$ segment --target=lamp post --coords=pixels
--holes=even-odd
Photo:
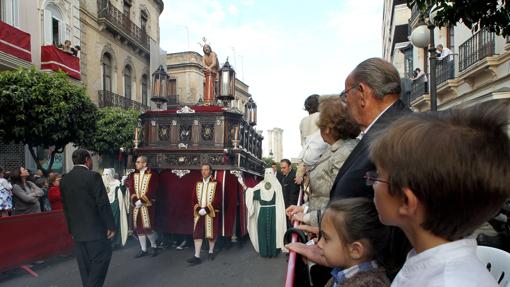
[[[157,110],[160,110],[164,109],[164,105],[168,100],[168,94],[170,90],[169,83],[169,77],[164,68],[161,64],[156,71],[152,75],[152,95],[151,99],[156,105]]]
[[[428,17],[424,17],[423,12],[420,16],[422,19],[422,24],[415,28],[412,32],[410,38],[411,43],[416,47],[420,48],[424,48],[428,46],[429,58],[430,75],[429,80],[430,86],[429,90],[430,94],[430,111],[437,111],[437,100],[436,77],[436,67],[437,59],[435,43],[434,36],[434,32],[435,26],[433,22],[433,17],[432,13]],[[434,11],[434,8],[430,9]]]

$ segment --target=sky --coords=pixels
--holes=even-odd
[[[165,7],[160,19],[160,47],[169,53],[188,51],[195,51],[203,54],[199,43],[204,36],[211,45],[212,50],[216,52],[221,64],[228,57],[236,72],[237,77],[249,86],[249,91],[258,107],[258,122],[256,129],[264,131],[263,135],[267,138],[267,130],[276,127],[283,128],[283,156],[287,158],[297,157],[301,148],[299,130],[299,121],[308,114],[304,110],[304,101],[311,94],[337,94],[344,89],[344,80],[357,64],[370,57],[382,57],[382,30],[383,0],[319,0],[315,1],[267,0],[164,0]],[[267,139],[263,144],[263,154],[268,155]]]

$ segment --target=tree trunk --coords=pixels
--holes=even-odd
[[[30,144],[28,144],[29,149],[30,153],[36,164],[37,168],[41,170],[45,176],[48,176],[49,172],[49,171],[43,168],[40,162],[40,160],[37,155],[34,151],[34,147]],[[49,169],[52,167],[50,166],[47,168]],[[53,160],[53,154],[52,156],[52,162]]]

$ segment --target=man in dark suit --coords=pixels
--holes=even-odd
[[[280,167],[281,173],[276,175],[281,185],[285,203],[286,208],[292,205],[296,205],[299,197],[299,186],[295,182],[296,173],[291,164],[290,160],[286,159],[282,159],[280,162]]]
[[[99,287],[103,285],[107,272],[112,253],[111,244],[110,240],[115,236],[115,228],[113,215],[102,178],[99,173],[92,171],[93,166],[91,156],[87,150],[79,149],[73,152],[72,157],[74,168],[67,174],[63,178],[61,184],[61,195],[69,231],[75,242],[75,252],[78,263],[83,286],[88,287]]]
[[[373,188],[365,184],[364,177],[366,172],[376,168],[369,158],[368,147],[374,134],[387,126],[397,117],[410,112],[409,108],[399,99],[401,90],[399,73],[392,64],[380,58],[371,58],[360,63],[345,80],[345,89],[341,95],[342,100],[346,103],[350,118],[359,125],[362,132],[358,137],[360,141],[343,164],[338,173],[331,190],[330,200],[354,197],[368,197],[373,198]]]

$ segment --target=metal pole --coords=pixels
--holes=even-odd
[[[435,26],[429,21],[428,26],[430,33],[430,42],[428,51],[430,52],[429,61],[430,59],[430,77],[429,81],[430,85],[430,111],[437,111],[437,100],[436,77],[436,67],[437,59],[435,43],[434,36],[434,30]]]

